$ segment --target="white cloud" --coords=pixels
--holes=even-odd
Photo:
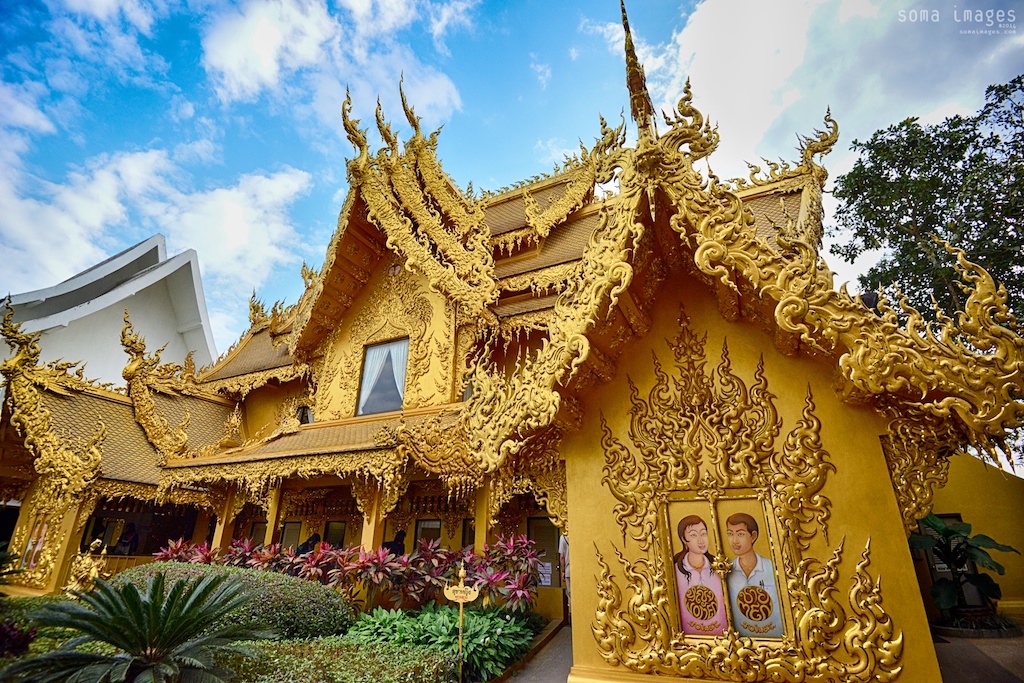
[[[468,29],[472,24],[471,11],[479,4],[479,0],[452,0],[451,2],[441,3],[428,3],[427,10],[429,17],[430,32],[434,40],[435,49],[446,56],[450,54],[444,42],[445,35],[451,27],[461,26]]]
[[[73,72],[82,65],[68,64],[67,57],[82,59],[90,65],[121,79],[131,79],[141,84],[152,85],[169,67],[162,57],[142,47],[139,40],[140,34],[150,38],[155,21],[167,14],[167,7],[161,4],[148,4],[131,0],[74,0],[66,3],[69,13],[62,13],[57,5],[52,7],[51,19],[46,26],[52,37],[45,47],[51,54],[49,61],[55,61],[59,69],[65,71],[64,79],[71,88],[81,85],[82,76]]]
[[[339,0],[339,4],[350,11],[355,24],[356,32],[360,37],[375,37],[392,33],[414,22],[418,17],[415,0]]]
[[[547,166],[551,166],[556,164],[560,166],[564,163],[567,157],[571,157],[580,151],[566,145],[563,140],[555,138],[551,138],[546,140],[539,140],[534,144],[534,149],[541,164]]]
[[[234,183],[203,191],[190,190],[186,175],[165,150],[156,150],[96,156],[60,183],[32,185],[32,179],[9,165],[0,174],[0,261],[6,265],[0,272],[0,291],[22,292],[49,286],[85,269],[135,241],[160,231],[167,236],[172,252],[194,247],[199,255],[211,313],[218,312],[214,335],[223,341],[236,339],[244,325],[245,300],[282,265],[296,266],[301,260],[294,251],[300,241],[288,215],[294,201],[309,191],[313,178],[302,170],[286,167],[275,173],[251,173],[240,176]]]
[[[51,120],[42,112],[37,103],[38,98],[45,93],[46,88],[40,84],[28,82],[20,84],[14,84],[0,81],[0,125],[38,133],[55,133],[56,129]]]
[[[132,0],[63,0],[63,4],[72,12],[91,17],[103,23],[114,23],[123,15],[124,20],[146,35],[151,35],[151,30],[157,15],[162,13],[160,5]]]
[[[208,139],[202,139],[187,143],[181,143],[175,146],[172,156],[175,161],[179,163],[204,164],[213,164],[219,162],[220,146]]]
[[[218,94],[224,102],[255,99],[264,88],[276,88],[282,77],[302,68],[318,64],[325,56],[322,44],[341,33],[338,25],[321,0],[283,0],[273,3],[264,3],[251,0],[237,10],[229,10],[215,19],[203,38],[203,65],[215,79]]]
[[[195,105],[182,95],[178,94],[171,97],[170,108],[170,113],[173,120],[177,122],[186,121],[192,119],[195,114]]]
[[[571,61],[576,61],[578,58],[579,54],[578,50],[574,47],[569,49],[569,56]]]
[[[552,73],[550,65],[537,62],[537,55],[531,52],[530,56],[531,60],[530,67],[537,77],[542,89],[546,89],[547,85],[550,80]]]

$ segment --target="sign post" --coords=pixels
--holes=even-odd
[[[470,587],[465,585],[465,578],[467,574],[463,562],[460,566],[458,575],[459,579],[458,585],[449,585],[444,588],[444,595],[450,601],[459,603],[459,637],[458,646],[459,668],[459,677],[460,683],[462,682],[463,659],[463,629],[464,603],[474,601],[479,596],[479,589],[475,587]]]

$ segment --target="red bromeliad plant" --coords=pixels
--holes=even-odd
[[[258,547],[253,539],[234,539],[223,557],[219,558],[218,563],[229,566],[238,566],[243,567],[248,566],[249,562],[253,557]]]
[[[396,608],[406,605],[421,606],[428,601],[427,596],[430,583],[423,564],[417,552],[394,557],[396,566],[390,577],[391,590],[388,601]]]
[[[204,542],[204,543],[196,545],[192,548],[188,562],[196,564],[213,564],[217,563],[217,556],[220,549],[211,548],[209,544]]]
[[[510,575],[508,571],[494,568],[489,566],[483,568],[474,575],[472,585],[479,589],[483,606],[487,607],[491,604],[496,602],[498,597],[504,596],[504,584]]]
[[[501,592],[505,597],[504,608],[512,612],[525,614],[531,610],[535,600],[537,588],[536,583],[530,575],[526,573],[511,575]]]
[[[299,556],[299,563],[298,576],[326,584],[329,578],[329,570],[335,562],[336,554],[333,548],[329,543],[321,542],[308,553]]]
[[[161,561],[188,562],[192,553],[193,544],[183,538],[179,538],[176,542],[168,538],[168,546],[161,548],[158,552],[154,553],[154,561],[161,562]]]
[[[171,541],[155,555],[157,560],[213,564],[226,564],[295,575],[329,585],[345,595],[355,605],[361,588],[365,592],[363,608],[370,611],[382,595],[394,606],[422,606],[437,598],[446,584],[457,580],[459,567],[467,570],[467,584],[479,587],[482,604],[485,608],[503,601],[503,608],[512,612],[527,613],[535,602],[539,578],[540,555],[525,535],[505,537],[499,536],[493,545],[487,545],[483,556],[475,554],[472,546],[456,550],[441,547],[439,541],[422,541],[413,553],[396,557],[384,548],[366,552],[359,546],[338,550],[323,542],[306,554],[297,556],[295,548],[283,548],[278,543],[261,548],[249,539],[235,540],[223,557],[207,543],[193,544],[183,539]]]
[[[360,565],[360,576],[363,585],[366,590],[366,611],[372,609],[376,598],[378,594],[391,588],[394,574],[402,566],[397,557],[385,548],[378,548],[377,550],[368,552],[360,551],[359,561]]]
[[[281,551],[281,545],[278,543],[263,547],[255,550],[251,558],[248,560],[247,565],[252,568],[264,571],[280,572],[284,564],[284,557]]]
[[[362,564],[360,547],[351,548],[335,551],[334,566],[328,572],[329,580],[328,585],[345,594],[351,602],[355,603],[355,596],[361,581],[360,577]]]
[[[452,577],[452,570],[457,564],[457,559],[461,557],[461,552],[445,548],[441,548],[439,540],[422,540],[418,550],[411,555],[409,561],[409,571],[415,572],[417,580],[412,582],[413,586],[409,588],[403,588],[403,593],[418,605],[422,605],[437,598],[445,586]]]

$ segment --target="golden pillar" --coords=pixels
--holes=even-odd
[[[225,551],[230,546],[232,539],[234,527],[234,509],[237,492],[233,486],[228,491],[227,495],[223,504],[217,515],[217,524],[213,540],[211,547]]]
[[[268,494],[269,504],[267,514],[267,521],[265,534],[262,540],[263,545],[271,545],[273,541],[279,522],[279,518],[281,513],[282,489],[280,485],[271,489]]]
[[[486,477],[483,485],[476,490],[475,511],[475,525],[474,548],[478,554],[483,554],[484,550],[484,546],[488,543],[491,521],[489,503],[490,489],[491,485],[490,481],[490,477]]]
[[[384,541],[384,537],[386,517],[381,513],[382,493],[379,489],[374,489],[363,503],[363,525],[361,539],[361,544],[366,551],[374,550],[380,547]]]

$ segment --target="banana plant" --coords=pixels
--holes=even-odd
[[[1016,549],[999,543],[984,534],[971,535],[972,525],[956,520],[948,522],[931,513],[920,522],[934,531],[936,535],[916,533],[911,534],[909,541],[912,548],[931,551],[935,557],[949,568],[952,576],[938,579],[931,587],[931,593],[935,607],[944,611],[968,606],[963,585],[970,583],[976,587],[980,595],[988,601],[1001,599],[1001,588],[988,573],[972,573],[967,570],[968,560],[974,561],[977,566],[994,571],[1003,576],[1005,568],[992,557],[988,550],[1021,554]]]

